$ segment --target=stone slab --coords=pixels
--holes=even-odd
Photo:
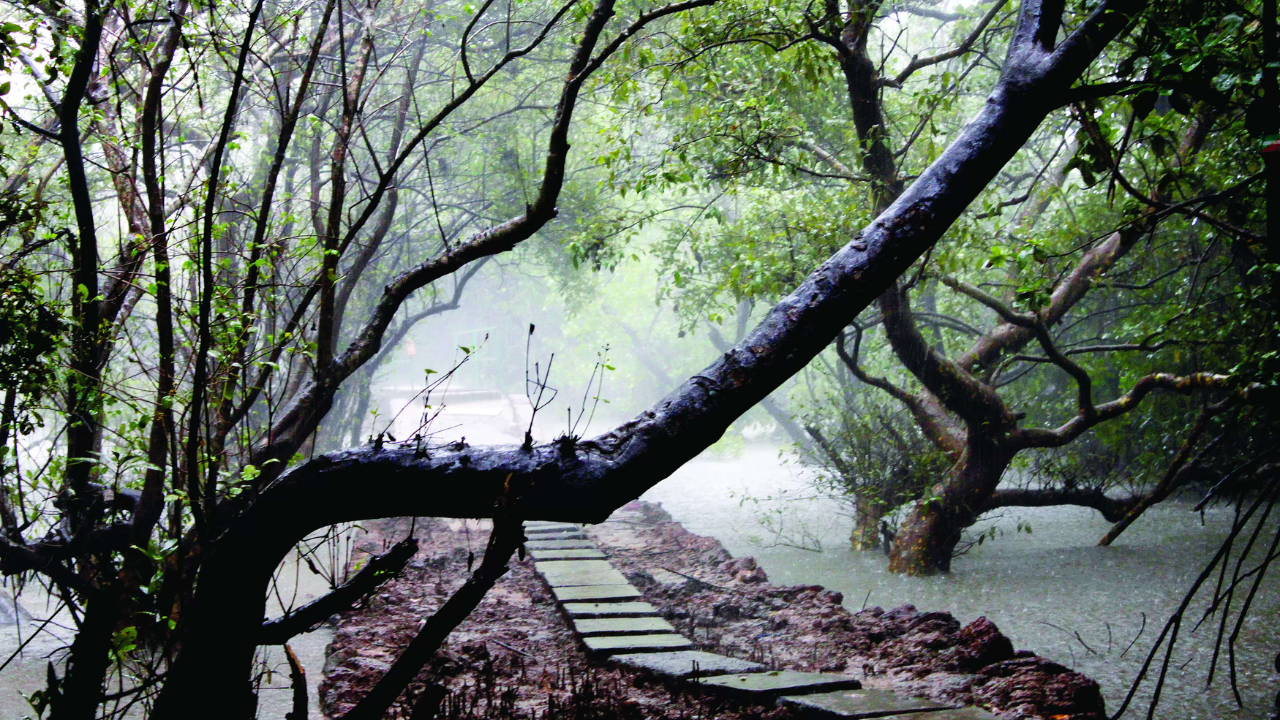
[[[638,653],[690,649],[693,645],[688,639],[676,634],[658,634],[654,635],[610,635],[587,637],[582,639],[588,650],[593,653],[603,655],[611,655],[621,653]]]
[[[611,618],[577,619],[573,621],[575,631],[582,636],[607,635],[613,634],[620,635],[653,634],[663,633],[670,634],[676,634],[675,628],[665,620],[659,617],[642,617],[638,618]]]
[[[574,601],[589,601],[600,602],[632,600],[641,596],[640,591],[628,584],[622,585],[552,587],[552,591],[558,602],[563,603]]]
[[[569,540],[531,540],[525,543],[526,550],[543,549],[596,549],[595,543],[586,539],[573,539]]]
[[[912,717],[918,720],[954,720],[930,711],[952,710],[958,706],[898,695],[885,690],[855,689],[804,695],[783,697],[778,700],[781,704],[801,709],[813,718],[832,719],[855,719]]]
[[[903,716],[901,720],[998,720],[997,716],[981,708],[974,706],[926,712]]]
[[[861,683],[854,677],[836,674],[787,671],[770,671],[770,672],[730,675],[701,680],[700,684],[710,689],[727,692],[739,696],[746,696],[755,702],[787,695],[805,695],[815,693],[828,693],[835,690],[853,690],[861,688]]]
[[[527,535],[560,532],[580,532],[581,528],[578,525],[566,523],[557,523],[535,524],[531,523],[524,526],[524,530]]]
[[[645,602],[578,603],[571,602],[562,604],[563,610],[572,618],[636,617],[654,616],[658,614],[656,608],[650,604]]]
[[[637,654],[617,654],[612,656],[611,660],[633,669],[648,671],[653,673],[682,679],[734,673],[738,674],[764,671],[768,668],[761,664],[701,651],[687,650],[683,651],[643,653]]]
[[[543,542],[562,540],[589,540],[588,536],[577,530],[569,532],[558,532],[525,534],[529,541]]]
[[[606,560],[554,560],[535,562],[535,570],[543,576],[548,585],[555,587],[613,585],[628,585],[628,580]]]
[[[546,549],[536,548],[527,551],[536,560],[564,560],[587,559],[606,559],[608,555],[597,549],[586,548],[574,549]]]

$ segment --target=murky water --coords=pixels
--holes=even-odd
[[[755,555],[775,584],[820,584],[844,593],[846,608],[857,611],[865,603],[888,608],[908,602],[923,610],[946,610],[965,623],[985,614],[1016,644],[1091,676],[1102,685],[1109,712],[1115,712],[1171,612],[1229,530],[1232,510],[1224,508],[1193,515],[1186,505],[1168,504],[1151,510],[1109,549],[1095,546],[1109,526],[1096,512],[1079,508],[1009,509],[986,523],[996,527],[997,537],[956,560],[951,575],[933,578],[906,578],[888,574],[883,553],[850,551],[847,541],[851,521],[837,502],[810,496],[801,467],[781,462],[775,449],[753,446],[737,458],[700,457],[643,496],[660,503],[691,531],[718,537],[734,555]],[[1208,622],[1198,632],[1181,635],[1156,717],[1185,720],[1219,718],[1267,718],[1280,681],[1271,664],[1280,647],[1280,582],[1275,568],[1264,584],[1236,645],[1236,662],[1244,709],[1237,709],[1224,675],[1209,690],[1204,689],[1214,630]],[[1145,717],[1148,693],[1143,692],[1125,717]],[[760,519],[773,515],[788,532],[781,537]],[[821,553],[790,546],[810,545],[819,540]],[[1019,523],[1029,523],[1031,532],[1018,532]]]
[[[0,659],[13,657],[0,674],[0,719],[11,720],[36,716],[25,697],[46,687],[46,666],[51,660],[60,675],[65,671],[66,650],[74,637],[73,620],[66,611],[53,614],[57,607],[37,586],[29,585],[19,596],[19,605],[31,614],[17,623],[0,623]],[[263,675],[257,716],[265,720],[283,718],[291,709],[291,689],[287,663],[280,647],[264,647],[259,671],[271,670]],[[278,591],[268,603],[268,617],[282,615],[282,605],[297,607],[328,591],[328,583],[299,563],[296,553],[291,553],[281,567]],[[321,679],[326,648],[334,632],[327,625],[298,636],[289,643],[305,672],[310,703],[310,718],[322,717],[317,702],[317,690]],[[136,705],[126,717],[143,718],[142,708]],[[326,558],[322,554],[314,560],[320,568],[327,568]],[[42,621],[52,619],[48,626]],[[42,626],[43,632],[34,634]]]

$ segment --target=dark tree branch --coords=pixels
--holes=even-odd
[[[993,493],[982,511],[984,512],[1004,507],[1047,507],[1063,505],[1074,505],[1096,509],[1108,522],[1117,522],[1131,509],[1138,504],[1139,497],[1121,499],[1111,498],[1100,488],[1050,488],[998,489]]]
[[[507,562],[522,542],[523,534],[521,521],[517,519],[496,518],[481,564],[459,590],[454,593],[427,621],[419,632],[380,680],[341,720],[380,720],[394,702],[435,654],[453,628],[470,614],[497,580],[507,572]],[[511,484],[505,484],[504,492],[509,491]]]
[[[1198,467],[1202,459],[1225,439],[1225,433],[1201,449],[1192,460],[1190,453],[1208,426],[1209,420],[1234,405],[1237,397],[1231,396],[1216,404],[1205,406],[1160,480],[1152,490],[1140,498],[1120,519],[1108,519],[1115,524],[1099,541],[1098,546],[1109,546],[1150,507],[1162,501],[1184,484],[1192,475],[1191,471]]]
[[[994,389],[983,383],[952,361],[942,356],[930,346],[912,320],[905,289],[895,286],[880,298],[886,334],[890,336],[892,349],[898,359],[948,410],[962,418],[970,426],[987,427],[990,431],[1013,426],[1012,414]]]
[[[960,430],[947,416],[945,411],[930,393],[915,394],[901,388],[884,378],[870,375],[861,366],[859,360],[859,350],[861,343],[862,328],[855,325],[856,334],[853,352],[848,351],[845,333],[837,336],[835,345],[838,357],[853,376],[863,383],[881,390],[903,404],[909,411],[924,434],[941,450],[954,459],[959,457],[964,447],[964,439]]]
[[[767,396],[760,401],[760,405],[774,421],[778,423],[792,440],[804,452],[810,451],[811,445],[809,438],[796,422],[792,415],[771,397]],[[715,326],[708,322],[706,325],[709,337],[713,345],[721,352],[729,352],[732,348]]]
[[[286,715],[285,720],[307,720],[308,710],[308,695],[305,672],[298,659],[290,647],[285,644],[284,649],[288,663],[292,692],[292,708]]]
[[[1149,375],[1140,379],[1129,392],[1114,400],[1097,405],[1091,414],[1080,413],[1056,429],[1031,428],[1018,430],[1011,435],[1011,440],[1022,447],[1062,447],[1096,425],[1132,411],[1151,393],[1158,390],[1182,394],[1208,390],[1233,390],[1233,379],[1229,376],[1204,372],[1183,376],[1161,373]],[[1240,390],[1242,399],[1246,400],[1258,389],[1252,385]]]
[[[979,22],[978,26],[956,47],[948,51],[924,58],[913,56],[909,64],[898,75],[891,79],[882,79],[881,84],[899,88],[915,71],[944,62],[967,53],[1005,5],[1008,0],[996,0],[988,11]]]
[[[264,645],[282,645],[297,635],[308,632],[335,614],[346,611],[377,590],[380,586],[400,573],[406,565],[418,551],[418,542],[412,538],[406,538],[395,545],[386,553],[371,557],[366,566],[346,582],[325,595],[281,617],[262,623],[258,643]]]

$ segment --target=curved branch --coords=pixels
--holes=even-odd
[[[992,429],[1012,426],[1014,421],[1012,414],[994,389],[980,381],[956,363],[944,357],[928,344],[914,323],[905,290],[895,285],[879,299],[886,333],[890,336],[892,349],[899,360],[948,410],[960,416],[967,424],[975,426],[988,426]]]
[[[997,0],[979,22],[978,26],[957,47],[945,52],[932,56],[924,58],[913,56],[909,64],[895,78],[881,80],[881,84],[895,87],[899,87],[916,71],[966,54],[994,19],[996,15],[1006,4],[1008,0]]]
[[[1059,282],[1052,292],[1048,305],[1037,316],[1047,326],[1055,325],[1086,295],[1098,278],[1126,255],[1141,233],[1132,226],[1114,233],[1101,243],[1085,253],[1070,273]],[[1024,315],[1016,313],[980,290],[970,293],[958,282],[954,288],[996,311],[1005,321],[974,342],[955,362],[963,370],[973,372],[978,368],[991,366],[1003,353],[1016,352],[1035,338],[1034,323]],[[982,294],[992,302],[983,301]],[[944,284],[953,285],[944,278]]]
[[[843,333],[836,338],[836,351],[845,366],[859,381],[883,391],[906,406],[920,428],[935,445],[953,459],[957,459],[964,450],[965,442],[961,433],[947,417],[945,412],[932,395],[916,395],[898,387],[886,379],[870,375],[861,368],[858,359],[858,347],[861,341],[861,328],[859,330],[854,352],[850,353],[846,346],[846,339]]]
[[[1033,328],[1036,324],[1036,316],[1025,313],[1019,313],[1000,300],[980,289],[951,276],[939,276],[939,280],[945,285],[962,294],[967,296],[994,311],[1006,322],[1023,328]]]
[[[1047,507],[1065,505],[1074,505],[1095,509],[1109,522],[1117,522],[1139,502],[1139,497],[1121,499],[1111,498],[1100,488],[1017,488],[996,490],[983,508],[983,512],[1005,507]]]
[[[1096,406],[1091,415],[1079,414],[1056,429],[1029,428],[1016,430],[1011,439],[1022,447],[1062,447],[1098,424],[1125,414],[1137,407],[1149,394],[1157,390],[1182,394],[1203,390],[1231,390],[1233,377],[1205,372],[1198,372],[1183,377],[1161,372],[1141,378],[1129,392],[1114,400]],[[1241,397],[1246,400],[1258,389],[1252,385],[1241,390]]]
[[[278,618],[262,623],[257,642],[264,645],[282,645],[295,636],[309,631],[335,614],[348,610],[387,581],[398,575],[418,551],[418,542],[411,537],[400,541],[384,554],[373,556],[364,568],[346,582],[320,598]]]

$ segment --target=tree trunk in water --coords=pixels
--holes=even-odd
[[[995,490],[1004,471],[1016,453],[997,439],[977,436],[981,434],[971,427],[965,452],[950,471],[948,479],[932,487],[925,498],[915,505],[895,535],[890,554],[889,571],[899,574],[925,576],[949,572],[952,556],[964,529],[972,524],[981,513]]]
[[[857,494],[855,498],[855,522],[850,538],[852,549],[857,551],[866,550],[875,550],[881,548],[880,525],[887,508],[884,502],[877,497],[866,494]]]

